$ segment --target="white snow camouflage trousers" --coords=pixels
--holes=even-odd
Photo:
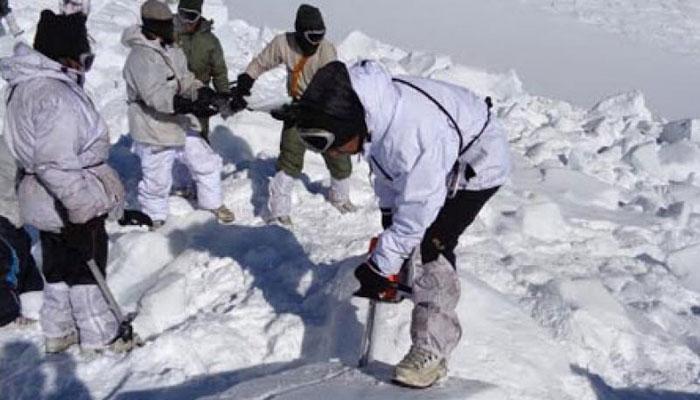
[[[40,312],[40,323],[45,336],[49,338],[58,338],[66,336],[74,332],[78,331],[80,346],[84,349],[97,349],[105,347],[116,337],[118,329],[118,322],[97,285],[77,285],[70,287],[64,282],[58,283],[46,283],[44,290],[44,298],[42,308]]]
[[[187,135],[185,145],[165,147],[135,142],[133,148],[134,153],[141,158],[142,178],[138,185],[138,199],[143,211],[154,220],[166,220],[169,213],[169,205],[168,201],[173,181],[173,165],[176,159],[187,166],[196,184],[199,208],[210,210],[217,210],[222,204],[222,195],[221,180],[222,160],[201,137],[198,133],[192,132]]]
[[[414,306],[410,330],[413,345],[429,351],[447,359],[460,340],[462,332],[456,309],[460,296],[460,283],[458,274],[446,258],[440,256],[437,260],[419,267],[415,269],[416,277],[413,284],[413,298]]]
[[[280,169],[270,181],[269,190],[269,199],[268,206],[271,218],[277,218],[290,215],[291,211],[292,195],[295,179]],[[350,201],[350,178],[340,179],[331,178],[330,199],[333,202],[344,203]]]

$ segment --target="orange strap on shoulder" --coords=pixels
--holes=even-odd
[[[299,82],[301,78],[303,70],[309,58],[310,57],[304,56],[297,62],[292,71],[292,75],[290,91],[291,97],[296,100],[300,94],[299,91]]]

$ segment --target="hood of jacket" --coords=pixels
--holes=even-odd
[[[349,68],[349,73],[352,85],[354,90],[357,94],[365,110],[365,121],[372,141],[380,140],[386,133],[389,129],[394,118],[399,98],[399,94],[392,80],[392,76],[382,65],[377,62],[371,61],[362,61]]]
[[[83,74],[77,70],[70,69],[38,52],[24,42],[20,42],[15,45],[12,56],[0,58],[0,74],[4,80],[6,80],[10,86],[14,86],[25,81],[37,78],[51,78],[73,83],[78,82]]]
[[[128,48],[143,47],[150,48],[163,53],[165,49],[162,47],[158,39],[150,40],[142,33],[142,27],[139,25],[134,25],[125,29],[122,34],[121,41],[124,46]]]

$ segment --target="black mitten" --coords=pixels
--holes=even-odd
[[[240,96],[250,96],[252,87],[255,81],[248,73],[243,73],[239,75],[238,74],[236,87]]]

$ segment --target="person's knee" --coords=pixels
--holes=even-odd
[[[460,294],[460,284],[458,275],[447,260],[443,257],[439,257],[435,261],[422,265],[420,275],[414,283],[414,302],[417,304],[423,303],[433,305],[442,310],[451,310],[455,308],[459,300]]]

